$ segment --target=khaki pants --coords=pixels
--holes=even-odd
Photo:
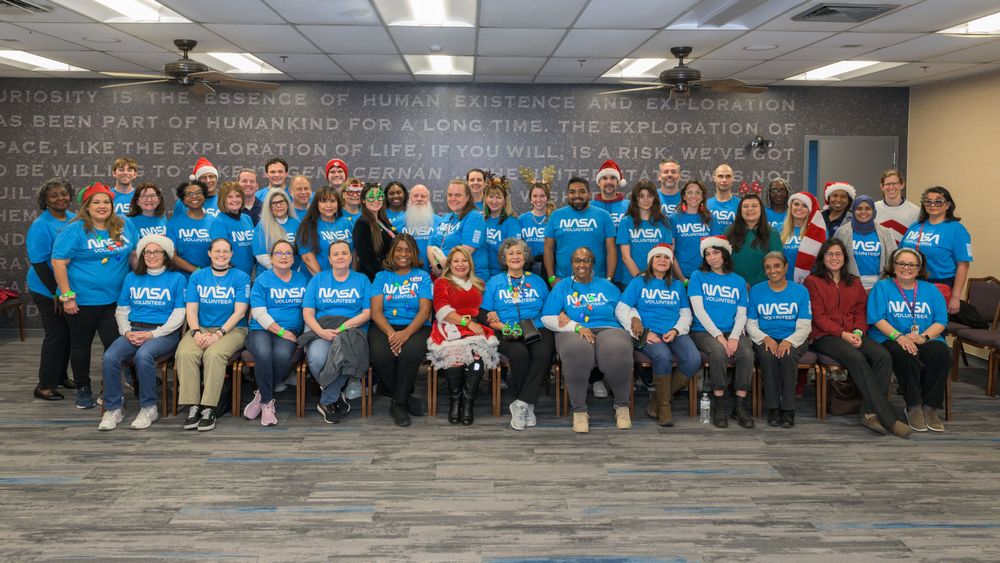
[[[197,405],[213,407],[217,406],[225,376],[225,372],[228,360],[235,352],[243,348],[248,331],[247,327],[236,327],[205,350],[196,345],[193,337],[188,333],[181,339],[175,354],[175,359],[179,383],[178,405]],[[219,327],[201,327],[202,331],[209,334],[216,331]],[[204,390],[199,397],[202,382],[200,374],[204,365]],[[233,384],[240,384],[238,377]]]

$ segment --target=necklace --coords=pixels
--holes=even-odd
[[[549,217],[546,215],[542,215],[540,223],[539,221],[533,213],[529,213],[532,219],[536,225],[543,225],[547,223]]]

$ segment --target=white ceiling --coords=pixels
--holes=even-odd
[[[791,17],[819,4],[821,0],[736,0],[755,7],[723,29],[677,29],[697,14],[732,0],[445,0],[453,13],[476,14],[471,27],[406,27],[385,25],[389,18],[406,9],[406,0],[158,0],[193,24],[105,24],[45,0],[35,0],[54,9],[51,14],[15,15],[10,11],[0,11],[0,49],[25,50],[93,72],[31,72],[0,63],[0,77],[97,77],[96,71],[157,73],[164,63],[177,59],[172,39],[197,39],[197,51],[249,52],[286,74],[255,76],[271,80],[335,81],[610,83],[618,79],[601,78],[623,58],[668,58],[648,73],[653,74],[675,65],[668,48],[683,45],[693,47],[693,65],[708,78],[739,78],[758,85],[809,84],[819,86],[909,86],[993,71],[1000,68],[1000,37],[970,38],[944,36],[934,33],[996,12],[1000,7],[996,0],[836,0],[832,4],[895,4],[900,8],[862,24],[794,22]],[[847,80],[816,83],[790,82],[785,78],[837,61],[849,59],[908,63],[891,69]],[[440,54],[475,57],[475,73],[470,76],[416,76],[403,55],[428,55],[431,44],[444,47]],[[747,51],[744,47],[762,44],[777,45],[772,51]],[[118,43],[94,43],[84,37],[117,38]]]

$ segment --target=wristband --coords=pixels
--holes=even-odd
[[[282,337],[283,337],[286,332],[283,328],[277,332],[277,336]]]
[[[338,330],[343,331],[347,330],[346,329],[345,325],[343,322],[338,328]]]
[[[863,336],[863,332],[859,329],[855,329],[852,333],[860,337]]]
[[[461,322],[461,326],[466,327],[467,327],[469,322],[470,322],[471,317],[467,315],[463,316]]]
[[[577,325],[575,328],[575,332],[578,333],[580,332],[580,329],[582,325],[578,324]]]
[[[193,337],[195,336],[195,333],[199,333],[200,335],[201,331],[200,328],[195,328],[190,331],[190,336]]]
[[[555,278],[556,280],[555,276],[552,276],[547,279],[548,283],[554,283]]]
[[[899,331],[895,330],[888,337],[894,341],[902,334]]]

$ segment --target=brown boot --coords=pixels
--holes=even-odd
[[[671,376],[671,396],[675,395],[679,391],[685,388],[689,383],[691,381],[678,371],[674,370]]]
[[[650,417],[654,419],[658,419],[658,407],[656,395],[655,391],[649,394],[649,404],[647,408],[647,413]]]
[[[670,405],[670,400],[672,396],[671,389],[671,375],[653,375],[653,380],[655,388],[655,398],[657,405],[658,423],[663,426],[673,426],[674,423]]]

